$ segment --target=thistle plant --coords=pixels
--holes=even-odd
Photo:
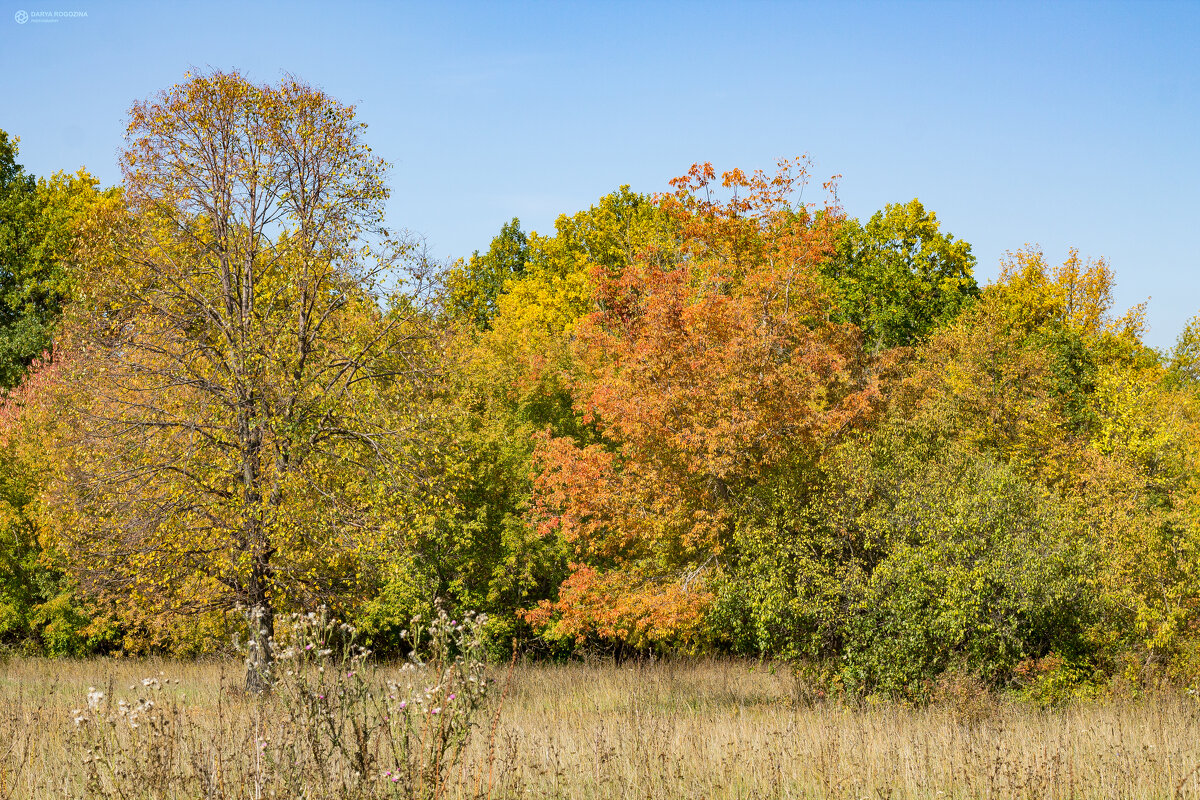
[[[356,640],[357,630],[321,611],[277,619],[280,639],[269,643],[275,655],[269,693],[240,695],[223,688],[215,715],[194,715],[178,695],[164,690],[165,679],[149,678],[123,692],[89,687],[86,703],[73,712],[73,741],[82,761],[82,778],[76,788],[76,797],[127,798],[201,797],[222,800],[269,797],[314,800],[375,800],[379,798],[437,798],[445,796],[451,777],[463,777],[469,770],[456,770],[489,692],[481,633],[487,617],[468,613],[458,620],[441,611],[427,622],[416,618],[405,636],[413,649],[401,667],[379,666]]]
[[[487,616],[468,613],[459,621],[442,610],[425,624],[418,616],[404,636],[412,648],[408,659],[396,674],[388,675],[370,661],[371,651],[357,644],[355,628],[331,621],[325,612],[292,616],[289,640],[277,653],[273,696],[287,729],[298,733],[282,743],[263,742],[262,751],[271,764],[310,763],[325,783],[338,784],[339,797],[387,797],[416,798],[441,796],[450,770],[462,754],[488,691],[481,632]],[[292,790],[299,792],[310,776],[297,776]]]

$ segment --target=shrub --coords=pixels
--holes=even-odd
[[[918,699],[927,697],[932,681],[951,667],[962,669],[996,688],[1008,684],[1022,659],[1045,656],[1053,650],[1086,656],[1083,634],[1086,618],[1096,605],[1085,584],[1089,566],[1062,509],[1055,506],[1047,492],[1000,464],[978,456],[964,460],[948,457],[904,478],[885,508],[875,512],[888,550],[855,600],[846,638],[846,683],[863,692]]]

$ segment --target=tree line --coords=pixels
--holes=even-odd
[[[1047,698],[1200,677],[1199,317],[1166,353],[1145,345],[1143,309],[1114,310],[1112,269],[1071,251],[1059,265],[1032,246],[1008,255],[994,284],[978,286],[970,245],[946,232],[918,200],[888,206],[863,222],[846,216],[830,181],[818,202],[802,201],[811,166],[800,158],[754,173],[697,165],[652,196],[622,187],[540,235],[506,223],[486,251],[448,264],[431,264],[418,240],[387,225],[388,166],[371,151],[353,108],[294,78],[259,86],[235,72],[198,74],[130,108],[119,186],[104,189],[86,171],[36,179],[20,168],[15,142],[0,132],[0,555],[0,643],[18,651],[68,656],[121,651],[196,654],[221,648],[232,631],[250,637],[251,685],[269,673],[276,616],[326,606],[383,653],[402,651],[413,616],[486,611],[491,650],[557,659],[582,654],[719,653],[789,659],[832,691],[920,699],[950,672]]]

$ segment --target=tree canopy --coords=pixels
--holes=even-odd
[[[385,223],[389,167],[371,151],[354,109],[295,78],[259,85],[236,73],[203,73],[131,106],[120,186],[104,189],[85,171],[37,179],[20,168],[14,140],[0,133],[0,625],[0,644],[68,656],[107,650],[203,652],[233,627],[253,642],[249,687],[267,686],[276,614],[325,606],[383,653],[401,650],[413,616],[484,610],[493,654],[718,653],[789,659],[828,692],[924,700],[953,671],[1048,704],[1118,686],[1200,680],[1200,321],[1191,321],[1167,353],[1145,345],[1143,307],[1114,308],[1114,269],[1071,249],[1058,264],[1034,245],[1006,255],[992,284],[977,285],[971,248],[918,200],[888,205],[864,221],[848,218],[830,180],[818,202],[803,201],[812,166],[802,157],[756,173],[697,164],[653,196],[622,187],[538,233],[508,221],[485,250],[439,266]]]

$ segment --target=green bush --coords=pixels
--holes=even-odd
[[[1018,662],[1057,651],[1086,658],[1085,624],[1096,605],[1087,588],[1088,559],[1064,509],[1057,507],[1050,492],[986,457],[948,455],[923,465],[907,464],[905,474],[873,516],[888,551],[854,599],[845,637],[844,674],[847,685],[861,692],[923,699],[937,676],[955,665],[997,687],[1010,682]]]

